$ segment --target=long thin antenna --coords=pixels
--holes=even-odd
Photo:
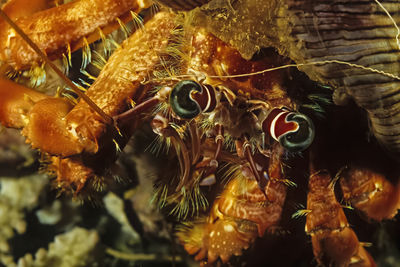
[[[54,70],[59,77],[63,79],[66,84],[82,99],[96,112],[104,119],[106,123],[113,125],[114,123],[113,118],[108,115],[98,106],[87,96],[68,78],[64,74],[58,67],[53,64],[47,56],[40,49],[24,32],[19,26],[14,23],[2,9],[0,9],[0,15],[21,37],[45,62],[47,64]]]

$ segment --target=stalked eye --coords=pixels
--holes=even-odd
[[[291,112],[287,115],[286,120],[289,122],[294,122],[298,124],[298,129],[292,132],[288,132],[284,135],[280,136],[279,141],[282,146],[288,150],[292,152],[297,152],[302,151],[308,148],[311,144],[314,138],[315,132],[313,122],[306,116],[304,114]]]
[[[263,122],[263,131],[268,134],[274,139],[280,143],[283,147],[289,151],[293,152],[297,152],[302,151],[309,147],[313,140],[315,132],[313,122],[305,115],[300,113],[288,111],[289,110],[276,108],[269,113],[267,117]]]
[[[172,90],[169,101],[172,109],[175,114],[184,119],[191,119],[197,116],[201,112],[201,108],[197,102],[192,99],[192,93],[196,92],[200,93],[202,92],[202,88],[200,84],[194,81],[190,80],[184,80],[179,82],[178,82]]]

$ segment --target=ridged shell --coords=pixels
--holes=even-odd
[[[331,1],[291,0],[286,2],[285,23],[288,27],[289,39],[286,47],[290,57],[298,63],[308,63],[320,61],[339,60],[375,69],[396,75],[400,74],[400,52],[395,37],[397,33],[395,26],[383,9],[375,1],[365,0],[337,0]],[[335,102],[339,103],[348,95],[361,107],[367,110],[375,136],[386,148],[395,153],[400,159],[400,81],[384,75],[364,69],[335,63],[329,63],[301,68],[312,78],[333,85],[335,89]],[[383,5],[391,14],[396,22],[400,22],[399,12],[400,8],[400,3],[392,1],[381,1]],[[286,18],[290,18],[288,24]],[[280,18],[277,23],[280,25]]]
[[[176,10],[183,10],[187,11],[203,5],[211,1],[212,0],[159,0],[155,1],[158,2],[168,7],[172,8]]]

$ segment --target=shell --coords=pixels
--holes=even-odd
[[[391,74],[399,75],[400,69],[400,58],[399,47],[396,42],[396,29],[393,23],[381,7],[373,1],[364,1],[355,0],[343,2],[339,0],[315,2],[291,0],[286,2],[287,6],[285,17],[289,18],[288,28],[289,38],[285,45],[290,57],[298,63],[310,63],[320,61],[338,60],[379,70]],[[335,88],[334,101],[339,104],[343,103],[350,97],[361,107],[367,111],[371,124],[373,132],[379,142],[400,158],[400,81],[388,76],[365,69],[341,64],[330,63],[326,64],[320,64],[302,68],[311,78],[331,85]],[[400,9],[400,3],[384,1],[382,3],[395,19],[400,22],[399,16],[395,16]]]
[[[174,9],[177,10],[184,10],[186,11],[191,10],[197,7],[199,7],[211,1],[209,0],[158,0],[155,2],[161,3],[161,4]]]
[[[372,130],[378,141],[398,159],[400,158],[400,81],[395,78],[363,68],[337,63],[315,64],[315,62],[334,60],[346,62],[378,70],[389,74],[398,75],[400,71],[400,49],[396,41],[397,30],[392,20],[377,2],[368,0],[323,0],[319,1],[305,0],[278,0],[265,2],[261,0],[245,0],[234,2],[230,9],[225,2],[218,5],[216,0],[194,13],[193,24],[203,26],[221,39],[235,46],[245,58],[249,58],[261,47],[273,46],[282,54],[288,56],[299,64],[312,64],[298,67],[312,79],[332,86],[335,90],[334,99],[337,104],[344,104],[348,99],[353,99],[357,105],[365,109],[371,122]],[[395,1],[381,0],[382,5],[391,15],[396,23],[400,25],[400,3]],[[218,16],[222,9],[225,16]]]

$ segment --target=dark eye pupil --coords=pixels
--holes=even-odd
[[[170,105],[174,113],[180,117],[184,119],[191,119],[197,116],[201,111],[199,106],[190,96],[193,91],[201,92],[202,89],[200,84],[192,80],[184,80],[177,83],[172,90],[170,97]]]

